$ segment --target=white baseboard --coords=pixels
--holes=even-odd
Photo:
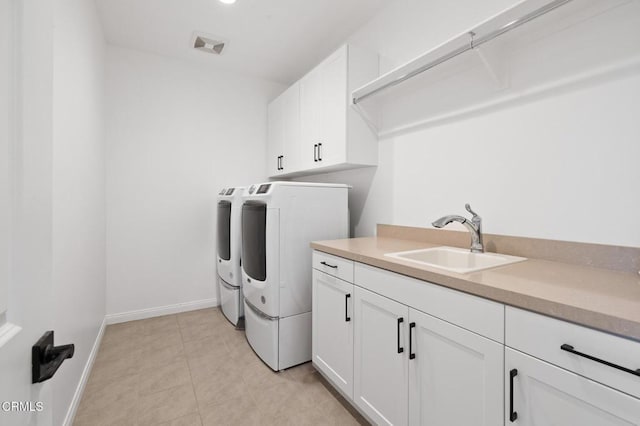
[[[165,306],[144,309],[120,313],[106,315],[105,319],[107,324],[114,324],[131,321],[184,312],[218,306],[218,302],[216,298],[212,298],[210,299],[205,299]]]
[[[63,424],[65,426],[70,426],[72,425],[79,406],[94,363],[102,340],[107,323],[106,316],[103,320],[86,364],[66,415]]]

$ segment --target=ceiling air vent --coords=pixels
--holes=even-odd
[[[224,48],[228,41],[206,37],[201,35],[195,35],[193,43],[193,47],[198,50],[213,54],[218,55],[222,54]]]

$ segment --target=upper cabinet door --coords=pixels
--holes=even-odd
[[[299,142],[300,138],[300,87],[299,83],[295,83],[286,90],[268,105],[268,133],[267,168],[269,176],[279,175],[286,173],[290,173],[300,169],[299,159],[300,153],[300,146]]]
[[[321,102],[322,98],[322,77],[320,68],[315,68],[300,81],[300,129],[301,133],[300,144],[300,164],[302,169],[311,169],[317,167],[318,157],[318,144],[321,143],[322,132],[321,128],[322,124]]]
[[[304,169],[311,169],[334,165],[346,161],[347,103],[347,47],[344,46],[329,57],[308,74],[301,81],[301,104],[300,102],[302,165]]]
[[[281,155],[283,155],[284,139],[284,121],[282,103],[283,105],[283,100],[281,96],[271,102],[268,106],[268,130],[267,163],[267,170],[269,176],[277,175],[281,173]]]
[[[319,141],[317,166],[324,167],[346,161],[347,107],[348,102],[347,85],[347,61],[348,55],[346,45],[321,64],[319,68],[321,89],[320,108],[321,135]]]
[[[409,319],[410,347],[409,360],[409,424],[413,425],[484,426],[502,425],[503,419],[503,345],[457,326],[410,308]]]
[[[284,143],[281,164],[281,172],[288,173],[296,171],[300,169],[300,103],[300,83],[295,83],[283,93],[283,103],[282,107],[283,115],[283,135]]]

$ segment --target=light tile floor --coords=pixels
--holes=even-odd
[[[174,426],[211,425],[348,425],[367,424],[365,420],[325,382],[309,363],[278,373],[273,372],[257,357],[248,344],[242,331],[236,331],[219,310],[213,308],[108,326],[74,422],[75,426],[128,425],[170,425]]]

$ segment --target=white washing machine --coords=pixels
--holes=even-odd
[[[246,336],[249,343],[266,364],[276,371],[282,370],[311,360],[311,316],[312,270],[310,241],[348,238],[348,185],[292,182],[271,182],[251,186],[244,191],[242,213],[242,280],[244,299]]]
[[[239,321],[244,315],[244,310],[242,293],[241,258],[241,218],[243,187],[222,189],[218,195],[217,208],[217,264],[218,282],[221,308],[224,315],[233,325],[238,326]]]

